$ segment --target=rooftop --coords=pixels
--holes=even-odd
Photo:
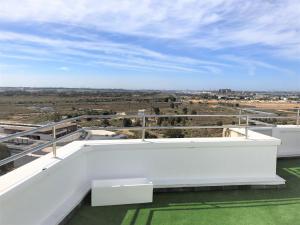
[[[204,224],[223,225],[298,224],[298,214],[300,207],[300,157],[300,125],[300,109],[296,115],[288,117],[263,115],[138,115],[142,122],[141,126],[129,128],[141,132],[141,139],[113,140],[87,140],[75,141],[56,149],[56,143],[77,134],[94,130],[116,130],[128,129],[128,127],[83,127],[62,137],[57,137],[56,129],[57,125],[77,120],[98,118],[103,119],[120,117],[115,115],[95,116],[83,116],[72,118],[1,138],[0,142],[5,142],[13,138],[29,135],[46,128],[52,130],[52,139],[38,146],[1,160],[0,167],[51,145],[52,152],[11,171],[0,177],[0,225],[51,225],[64,223],[69,224],[104,225],[200,225]],[[239,119],[239,125],[180,126],[150,126],[146,118],[181,117],[234,117]],[[153,129],[207,129],[214,128],[223,130],[222,137],[170,138],[146,138],[145,131]],[[292,119],[297,125],[276,125],[264,122],[250,125],[251,121],[257,122],[261,119]],[[122,118],[135,118],[127,115]],[[142,204],[130,204],[138,202]]]
[[[233,190],[200,191],[159,193],[155,193],[153,203],[116,206],[92,207],[90,205],[89,198],[86,199],[81,207],[75,211],[67,225],[151,225],[233,225],[237,224],[250,225],[265,225],[269,224],[276,225],[293,225],[300,224],[299,220],[300,202],[300,158],[295,158],[291,159],[278,159],[277,174],[287,181],[286,187],[278,189],[251,189],[246,187],[243,189]]]

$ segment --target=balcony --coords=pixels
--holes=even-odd
[[[10,224],[14,225],[23,224],[57,224],[64,222],[71,224],[157,224],[162,225],[169,224],[231,224],[236,222],[230,220],[230,215],[237,219],[236,215],[245,216],[250,224],[260,223],[256,221],[266,221],[270,213],[278,216],[283,221],[293,222],[293,218],[284,218],[285,210],[297,210],[299,206],[297,186],[298,182],[298,159],[276,159],[283,152],[285,157],[300,155],[299,140],[298,136],[300,127],[296,125],[282,127],[278,126],[250,126],[249,121],[255,117],[234,115],[241,120],[239,125],[213,126],[219,129],[224,129],[224,137],[202,138],[145,139],[145,129],[200,129],[204,127],[146,127],[146,116],[142,114],[143,126],[135,129],[142,131],[142,139],[75,141],[57,150],[55,143],[63,138],[55,138],[55,124],[46,125],[53,127],[54,139],[42,147],[53,145],[53,152],[12,171],[0,177],[0,224]],[[153,183],[155,191],[153,203],[121,206],[91,207],[87,201],[93,180],[117,179],[129,179],[132,178],[145,178]],[[1,161],[4,164],[42,148],[38,147]],[[18,136],[28,135],[42,128],[38,128],[33,131],[27,131],[2,138],[2,141]],[[269,190],[252,190],[253,187],[260,188],[276,188]],[[258,215],[261,209],[267,211],[262,215]],[[187,192],[173,192],[177,190],[186,190]],[[111,130],[124,128],[106,128]],[[207,192],[208,188],[216,191]],[[287,181],[287,187],[282,187]],[[196,192],[189,192],[191,190],[199,190]],[[70,120],[77,120],[81,118],[74,118]]]
[[[295,224],[299,224],[300,196],[300,174],[291,171],[299,169],[300,159],[286,159],[278,159],[277,170],[278,175],[285,179],[288,182],[284,188],[276,189],[251,189],[250,187],[238,188],[229,190],[223,187],[212,191],[198,190],[193,190],[182,192],[154,193],[154,203],[116,206],[94,207],[90,206],[89,198],[86,199],[80,207],[73,212],[71,219],[65,224],[70,225],[79,225],[83,224],[94,225],[189,225],[205,225],[218,224],[223,225],[244,224],[253,225],[270,224],[274,225]]]

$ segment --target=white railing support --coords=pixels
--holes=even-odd
[[[145,138],[146,128],[145,129],[146,124],[146,120],[145,113],[142,118],[142,128],[143,126],[142,133],[142,139],[144,142]]]
[[[57,154],[56,153],[56,126],[53,126],[52,130],[53,142],[52,148],[53,154],[53,155],[55,158]]]
[[[300,119],[300,110],[298,107],[297,112],[296,125],[299,126],[300,124],[299,125]]]
[[[248,131],[249,121],[249,117],[250,116],[246,115],[246,120],[245,133],[245,137],[248,138]]]

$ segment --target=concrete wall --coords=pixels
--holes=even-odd
[[[281,184],[285,181],[276,175],[276,157],[279,140],[262,135],[250,132],[252,139],[238,138],[210,138],[178,139],[162,139],[148,140],[144,142],[140,140],[81,141],[74,142],[58,150],[58,157],[54,158],[49,154],[38,159],[5,175],[0,178],[0,225],[40,225],[57,224],[73,209],[89,190],[93,179],[129,178],[140,177],[148,178],[157,187],[163,187],[252,184]]]
[[[171,187],[194,186],[228,185],[245,184],[258,184],[262,182],[269,185],[278,181],[276,175],[276,144],[262,144],[254,145],[246,140],[237,142],[224,142],[219,145],[213,142],[165,143],[161,143],[149,142],[142,145],[132,144],[100,146],[98,145],[92,145],[86,146],[89,175],[91,179],[127,178],[144,177],[152,181],[155,187]]]
[[[265,128],[255,128],[251,129],[253,130],[260,133],[266,134],[273,137],[277,138],[281,140],[281,145],[278,146],[278,157],[287,157],[300,156],[300,126],[292,125],[279,125],[275,127]]]
[[[57,224],[79,203],[90,188],[89,182],[86,179],[86,161],[83,154],[80,150],[64,158],[62,163],[61,159],[48,158],[45,162],[40,164],[38,159],[12,172],[18,178],[17,180],[9,174],[2,176],[1,180],[5,179],[12,184],[9,187],[9,188],[0,192],[0,225],[50,225]],[[0,185],[3,189],[4,183],[0,181]]]

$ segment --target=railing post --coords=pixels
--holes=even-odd
[[[248,138],[248,131],[249,121],[249,117],[250,116],[246,115],[246,120],[245,133],[245,137]]]
[[[300,110],[298,107],[296,120],[296,124],[298,127],[300,120]]]
[[[146,140],[145,139],[145,133],[146,127],[145,129],[146,124],[145,111],[145,109],[140,109],[142,110],[138,110],[138,117],[141,117],[142,119],[142,141]]]
[[[145,131],[146,122],[146,118],[144,113],[142,119],[143,119],[142,124],[143,128],[142,133],[142,141],[146,140],[145,139],[145,133],[146,129]]]
[[[238,122],[239,126],[241,125],[241,121],[242,109],[240,109],[239,112],[239,118]]]
[[[52,130],[53,140],[53,145],[52,146],[53,150],[52,148],[53,152],[53,156],[56,157],[57,153],[56,155],[56,128],[57,127],[53,126]]]

